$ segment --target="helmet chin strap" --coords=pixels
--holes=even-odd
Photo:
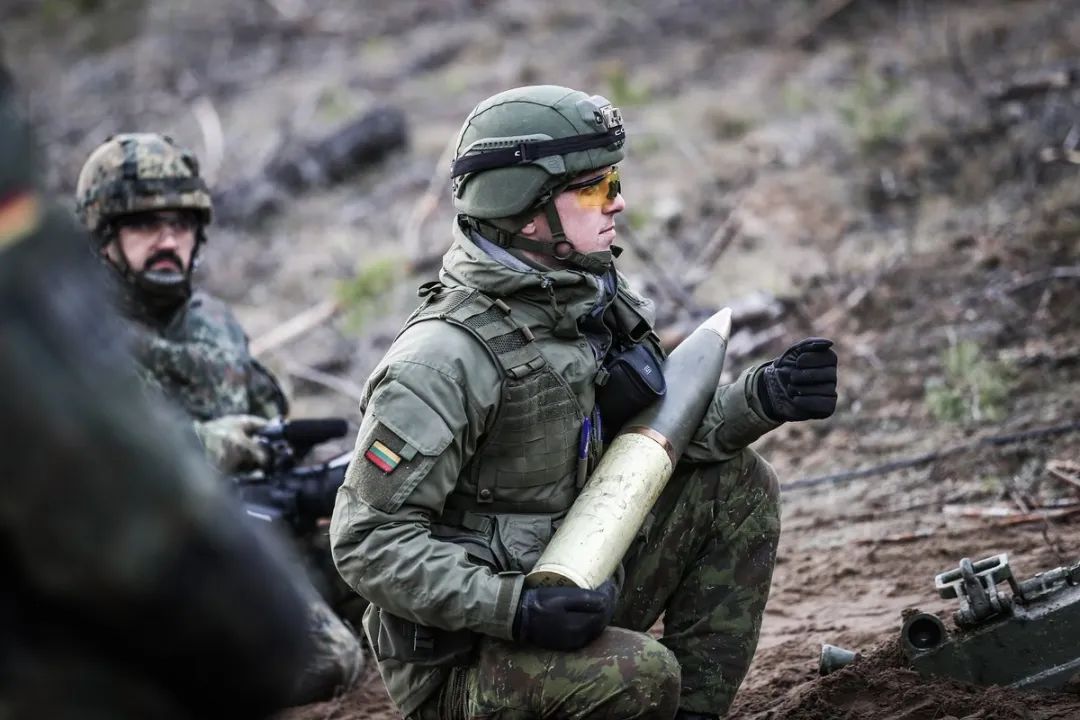
[[[590,273],[603,276],[612,266],[613,260],[619,252],[611,250],[584,253],[578,252],[567,238],[553,198],[543,203],[542,207],[552,234],[552,241],[541,241],[502,229],[485,221],[469,219],[478,231],[482,225],[487,231],[494,231],[495,237],[490,238],[502,247],[527,251],[552,258]]]
[[[118,262],[106,255],[105,261],[120,277],[126,289],[125,300],[129,312],[136,316],[153,320],[159,320],[169,315],[192,295],[192,273],[197,261],[199,249],[205,240],[201,226],[197,232],[196,241],[188,267],[182,272],[148,270],[134,271],[116,235],[112,234],[104,243],[116,242]]]

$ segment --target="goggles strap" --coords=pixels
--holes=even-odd
[[[614,250],[589,254],[578,252],[565,238],[565,234],[560,234],[561,240],[549,241],[540,241],[501,229],[491,224],[475,218],[467,218],[466,225],[503,248],[527,251],[556,259],[571,264],[582,270],[596,274],[602,274],[610,268],[611,258],[617,254]],[[557,250],[561,246],[570,248],[568,252],[561,253]],[[561,222],[559,228],[561,233]]]

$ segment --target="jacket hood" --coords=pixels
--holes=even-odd
[[[520,262],[507,262],[495,257],[480,246],[455,222],[453,229],[453,243],[443,258],[440,280],[446,286],[463,286],[477,289],[492,297],[513,298],[548,308],[554,325],[568,316],[575,321],[583,316],[604,299],[602,278],[583,271],[562,269],[544,271],[531,268]]]

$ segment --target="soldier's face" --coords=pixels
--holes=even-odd
[[[117,221],[117,236],[115,241],[107,245],[104,250],[113,263],[122,263],[121,253],[132,271],[137,273],[149,270],[184,273],[190,266],[195,247],[198,226],[197,219],[192,213],[184,211],[155,211],[124,216]]]
[[[576,176],[570,185],[578,189],[569,189],[556,196],[555,204],[566,238],[578,252],[589,253],[608,250],[616,239],[615,216],[626,208],[626,203],[617,184],[617,175],[613,175],[614,168],[606,167]],[[548,241],[554,240],[545,213],[539,213],[521,232],[525,235],[532,235],[535,239]]]

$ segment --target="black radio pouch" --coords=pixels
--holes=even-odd
[[[452,631],[424,626],[401,618],[376,607],[375,612],[379,612],[379,626],[373,649],[379,660],[391,659],[423,666],[447,666],[468,664],[477,640],[477,634],[466,629]]]
[[[666,394],[666,384],[661,361],[646,343],[637,343],[621,351],[609,355],[605,361],[597,383],[596,400],[603,421],[603,442],[606,446],[630,418]]]

